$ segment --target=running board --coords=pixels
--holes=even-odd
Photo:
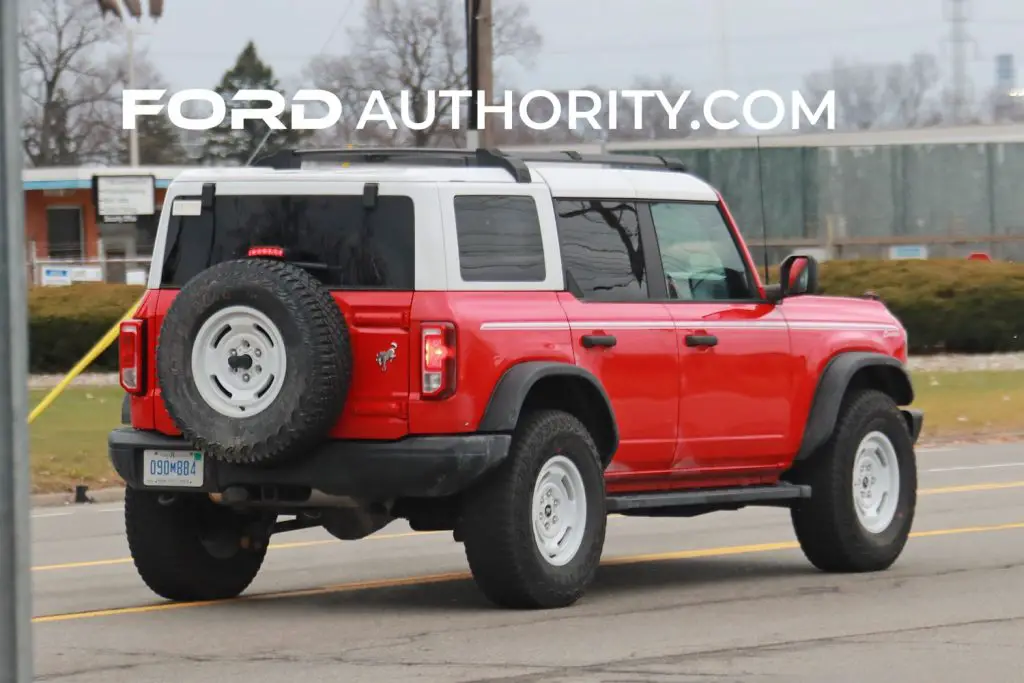
[[[643,509],[688,507],[693,506],[726,507],[750,505],[771,505],[786,501],[811,498],[811,486],[783,483],[769,486],[751,486],[730,488],[617,495],[607,496],[607,511],[612,512],[620,512]]]

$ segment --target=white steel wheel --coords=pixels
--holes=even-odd
[[[895,446],[885,434],[879,431],[873,431],[866,435],[858,446],[853,467],[853,493],[856,513],[858,520],[864,529],[871,533],[878,534],[886,531],[894,519],[899,502],[900,482],[900,471]]]
[[[584,539],[587,513],[587,503],[583,477],[574,463],[564,456],[557,455],[547,461],[539,473],[534,488],[531,514],[534,539],[540,553],[547,563],[553,566],[565,566],[576,556]]]
[[[198,333],[192,346],[191,367],[197,390],[209,406],[222,415],[235,418],[248,418],[263,412],[275,401],[282,387],[287,369],[287,363],[284,339],[279,329],[264,313],[247,306],[230,306],[216,312],[205,321]]]

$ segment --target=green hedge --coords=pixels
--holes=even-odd
[[[1024,264],[959,260],[865,260],[831,261],[819,265],[819,294],[859,297],[868,291],[876,292],[908,331],[911,353],[921,354],[943,352],[971,353],[1024,351]],[[777,282],[777,273],[772,273],[772,281]]]
[[[144,287],[90,283],[59,287],[32,287],[28,296],[30,351],[30,373],[57,373],[69,370],[116,324],[144,292]],[[113,372],[117,370],[117,345],[115,341],[88,369],[93,372]]]
[[[1024,351],[1024,264],[934,260],[863,260],[855,261],[831,261],[820,265],[821,294],[859,296],[870,290],[880,296],[908,330],[912,353]],[[37,373],[68,371],[90,349],[141,295],[143,288],[120,285],[82,284],[66,287],[33,287],[30,293],[30,372]],[[117,371],[116,344],[92,364],[91,371]],[[777,282],[777,271],[773,270],[771,280]]]

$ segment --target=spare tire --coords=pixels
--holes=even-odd
[[[168,413],[188,441],[215,460],[241,464],[278,464],[303,455],[326,438],[344,407],[351,379],[352,362],[348,330],[343,315],[328,290],[306,271],[288,263],[262,259],[240,259],[214,265],[187,282],[174,299],[162,323],[157,348],[157,378]]]

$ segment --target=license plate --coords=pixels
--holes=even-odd
[[[143,469],[143,484],[147,486],[153,486],[195,488],[201,487],[204,482],[204,460],[202,452],[146,450],[144,454]]]

